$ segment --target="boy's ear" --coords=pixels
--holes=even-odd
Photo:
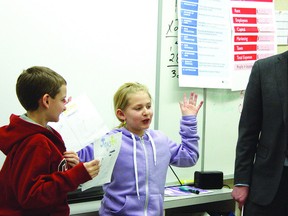
[[[49,104],[49,96],[50,98],[49,94],[44,94],[40,99],[39,101],[44,107],[48,108]]]
[[[123,120],[124,121],[126,117],[125,116],[124,112],[120,109],[117,109],[116,111],[116,115],[118,118],[119,119]]]

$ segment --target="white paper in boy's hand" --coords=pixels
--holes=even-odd
[[[104,135],[108,131],[108,127],[104,123],[100,115],[95,108],[92,103],[86,95],[82,95],[72,99],[66,106],[66,110],[61,114],[58,122],[51,122],[48,124],[60,133],[65,143],[67,150],[76,152],[80,150],[100,137]]]
[[[95,141],[94,146],[94,158],[100,160],[100,165],[101,163],[99,174],[93,179],[83,184],[82,185],[81,189],[83,191],[96,186],[100,186],[111,181],[111,177],[114,167],[117,158],[120,150],[122,139],[122,134],[120,131],[119,133],[108,135],[106,135]]]

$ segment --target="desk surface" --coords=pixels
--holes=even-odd
[[[203,194],[193,194],[185,196],[180,196],[166,197],[165,195],[164,202],[164,209],[176,208],[177,207],[187,206],[201,204],[215,202],[221,201],[230,200],[232,199],[231,194],[232,189],[224,188],[217,190],[211,190],[214,192]],[[70,215],[79,214],[83,213],[98,212],[101,203],[100,199],[96,201],[92,201],[79,203],[74,203],[69,205],[70,207]]]
[[[192,194],[188,196],[181,196],[165,197],[164,200],[164,209],[166,209],[180,207],[192,205],[196,205],[201,204],[214,202],[221,201],[230,200],[232,199],[231,194],[232,189],[224,188],[217,190],[212,190],[212,192],[211,193],[199,194]]]

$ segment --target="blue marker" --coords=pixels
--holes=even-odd
[[[200,191],[196,189],[191,188],[184,186],[180,186],[179,188],[181,191],[193,193],[198,194],[200,193]]]

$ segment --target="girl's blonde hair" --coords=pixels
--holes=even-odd
[[[135,93],[142,91],[147,93],[150,98],[151,99],[152,99],[148,88],[144,85],[137,82],[129,82],[125,83],[121,86],[119,88],[114,95],[114,100],[113,98],[114,106],[114,111],[116,116],[121,123],[118,127],[119,128],[124,126],[125,124],[125,122],[121,119],[119,119],[116,113],[118,109],[125,110],[129,103],[129,95]]]

